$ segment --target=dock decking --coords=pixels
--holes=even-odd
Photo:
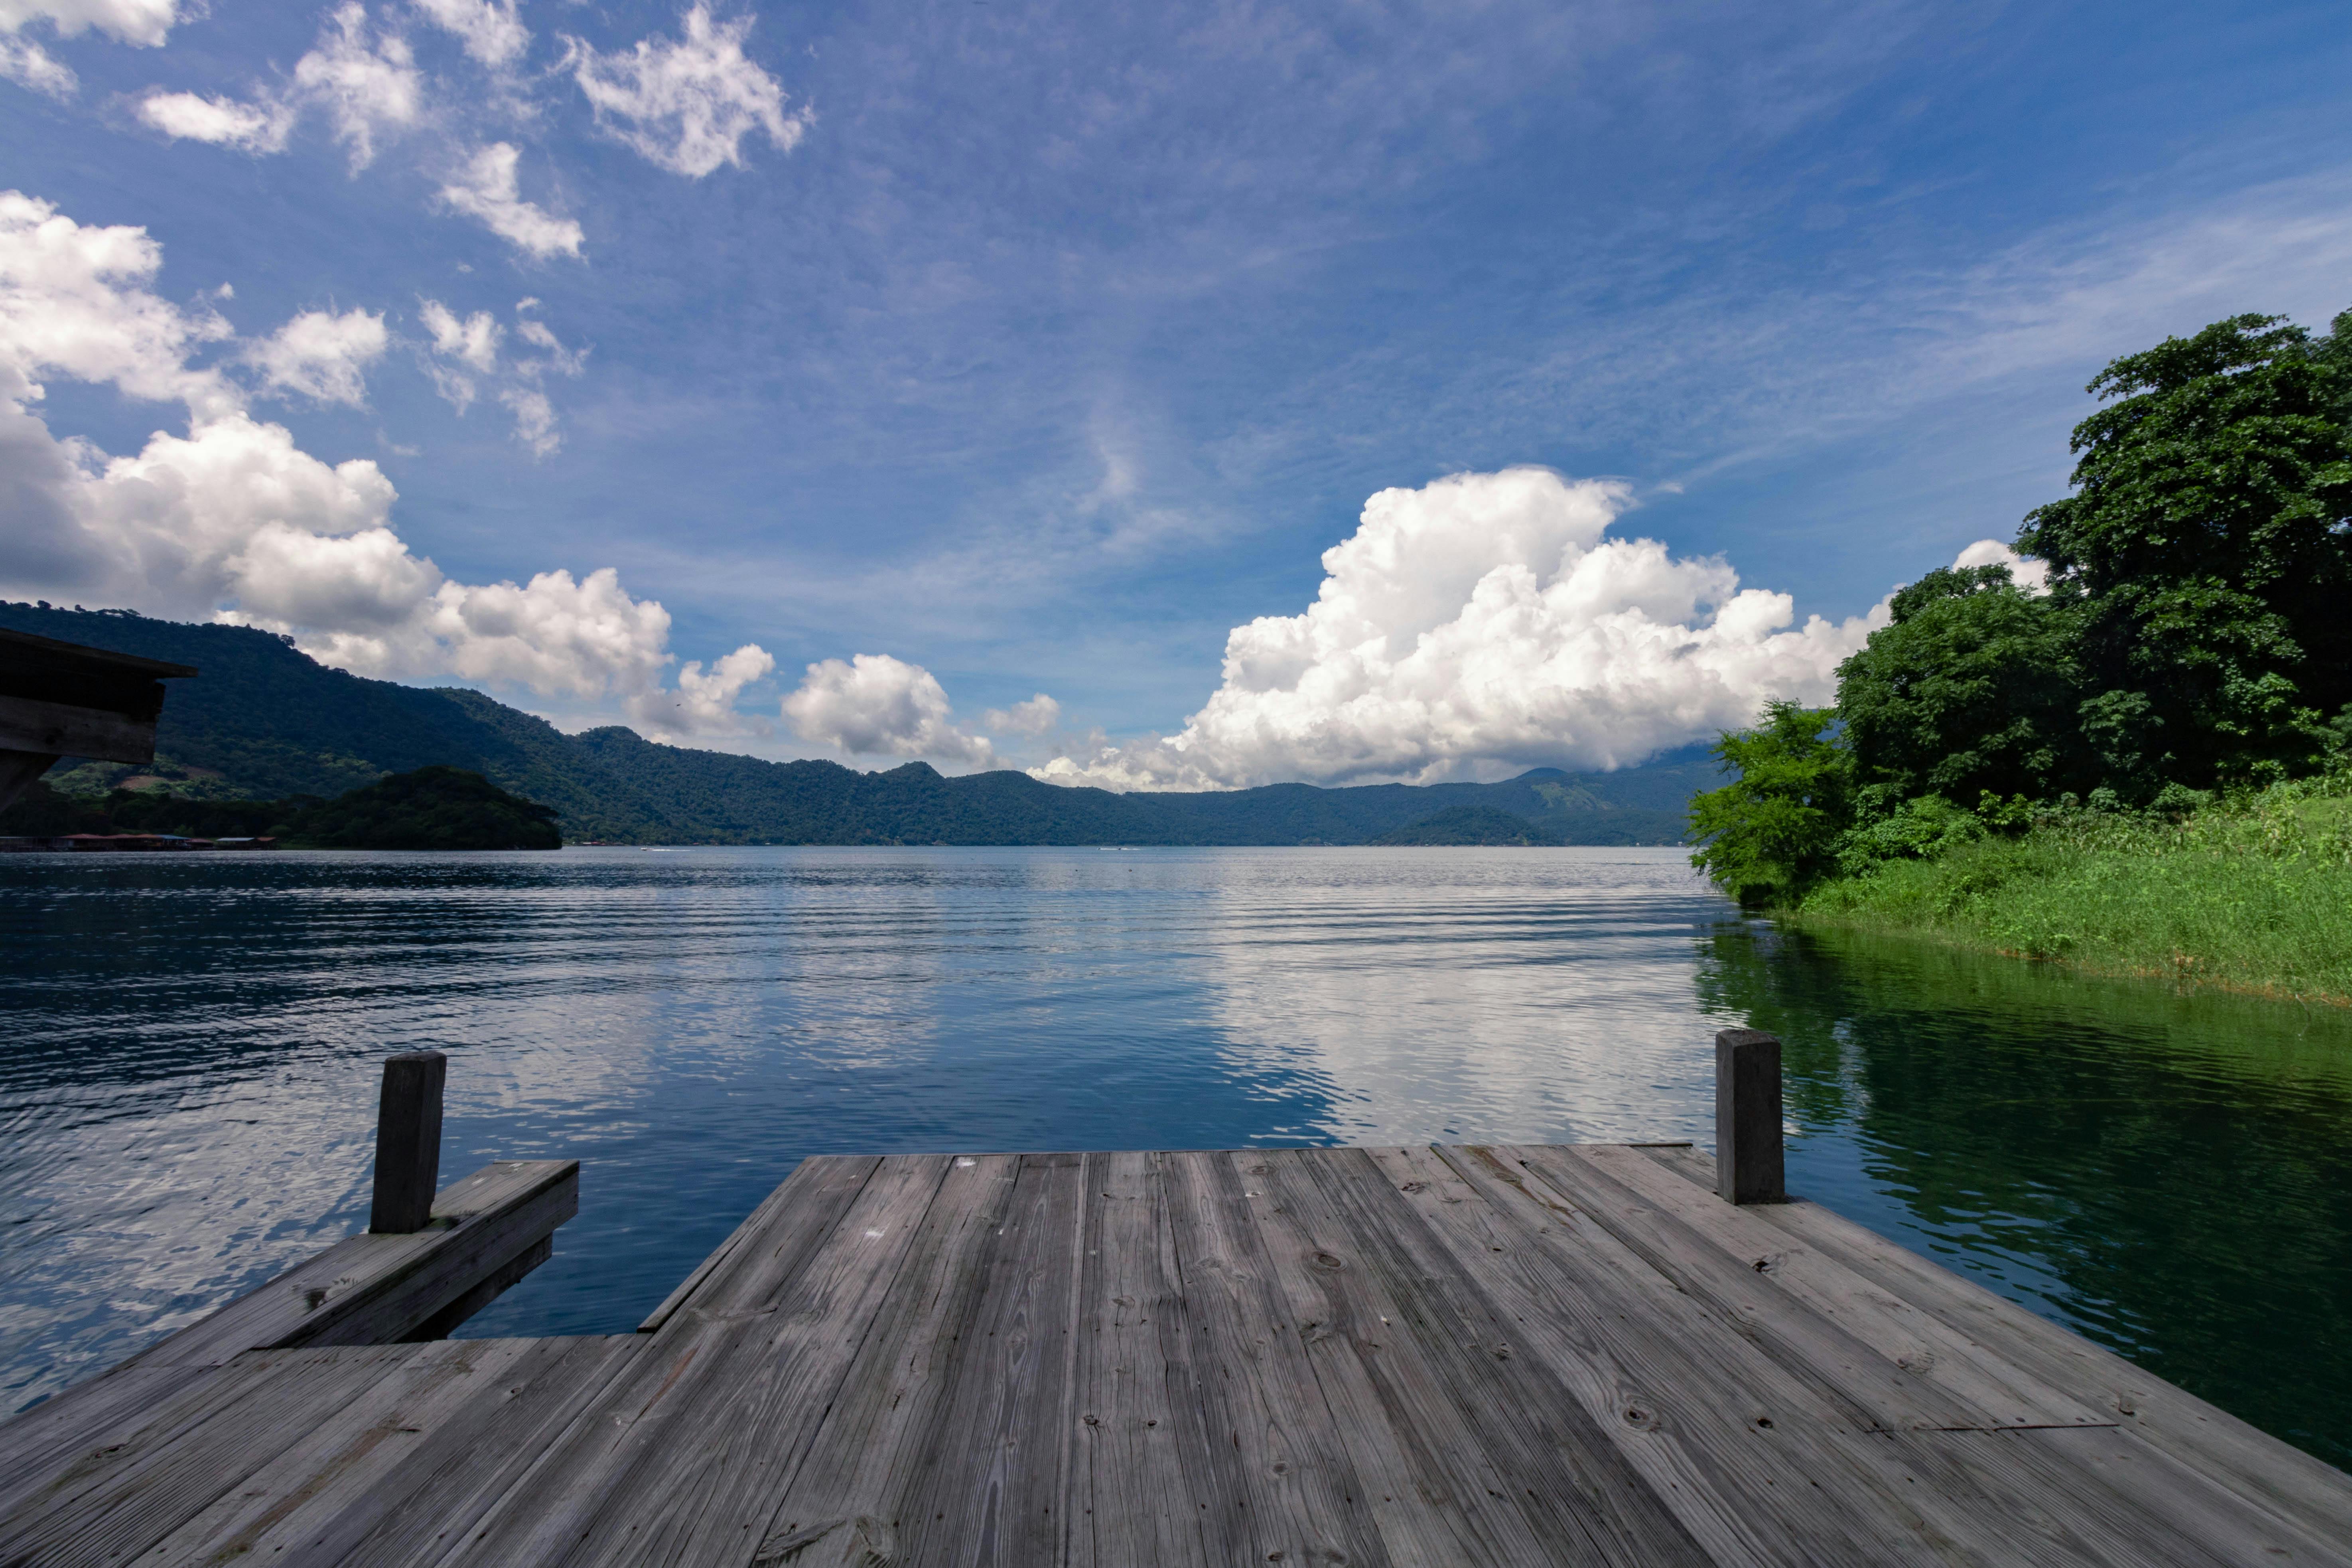
[[[633,1335],[313,1346],[144,1356],[0,1426],[0,1563],[725,1564],[731,1568],[888,1568],[915,1563],[1066,1564],[2347,1563],[2352,1479],[1810,1203],[1731,1206],[1710,1191],[1716,1171],[1684,1146],[1486,1147],[812,1158]]]

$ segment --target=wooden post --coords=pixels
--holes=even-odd
[[[425,1050],[397,1054],[385,1060],[380,1104],[371,1233],[406,1234],[425,1228],[436,1191],[446,1058],[440,1051]]]
[[[1748,1029],[1725,1029],[1717,1035],[1717,1124],[1718,1194],[1733,1205],[1786,1202],[1782,1130],[1781,1042],[1773,1035]]]

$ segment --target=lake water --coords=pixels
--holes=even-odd
[[[1748,1023],[1786,1040],[1792,1188],[1890,1235],[2338,1464],[2352,1464],[2352,1016],[2065,974],[1911,945],[1801,938],[1740,917],[1670,850],[570,849],[554,855],[0,857],[0,1413],[45,1397],[364,1224],[379,1058],[426,1045],[450,1052],[444,1180],[495,1156],[581,1158],[583,1202],[549,1264],[466,1327],[468,1335],[624,1331],[661,1298],[806,1153],[1481,1141],[1711,1140],[1713,1031]]]

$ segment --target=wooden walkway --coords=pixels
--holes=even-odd
[[[1732,1207],[1713,1194],[1714,1169],[1684,1147],[1494,1147],[810,1159],[634,1335],[236,1349],[243,1331],[186,1336],[0,1426],[0,1563],[709,1564],[739,1568],[1089,1564],[2352,1563],[2352,1479],[1809,1203]],[[549,1192],[544,1168],[514,1165],[500,1181]]]

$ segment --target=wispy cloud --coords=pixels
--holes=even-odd
[[[534,204],[520,198],[518,177],[519,150],[509,142],[494,142],[477,151],[456,175],[440,188],[440,198],[452,208],[478,219],[496,235],[534,258],[581,255],[585,234],[576,220],[556,217]]]
[[[566,37],[566,64],[599,118],[621,141],[660,167],[698,179],[726,164],[742,165],[742,139],[761,131],[779,151],[791,152],[814,118],[806,108],[787,115],[779,81],[744,54],[742,45],[751,27],[751,16],[717,22],[705,5],[697,4],[684,15],[680,39],[647,37],[626,52],[602,53],[578,37]]]

